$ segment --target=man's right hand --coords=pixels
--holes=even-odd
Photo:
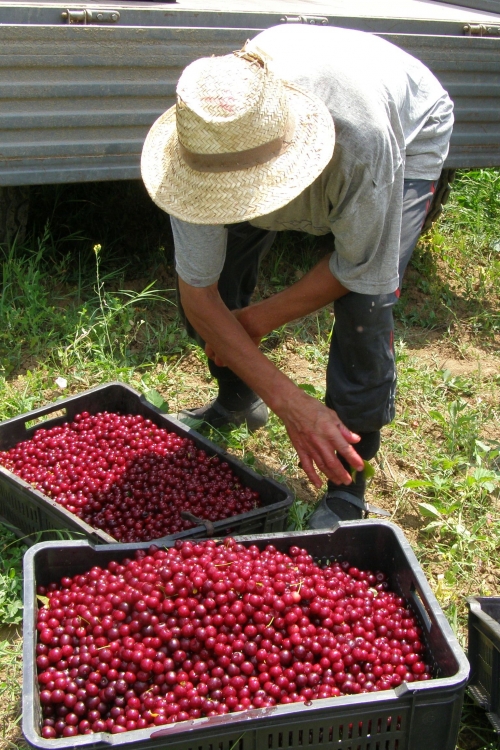
[[[297,452],[301,465],[311,482],[319,489],[324,482],[318,471],[335,484],[350,484],[353,479],[338,458],[337,452],[356,470],[363,471],[364,462],[355,449],[355,444],[360,441],[360,436],[348,429],[341,421],[335,411],[331,410],[318,400],[306,394],[295,386],[299,392],[281,408],[275,410],[284,423],[291,441]]]

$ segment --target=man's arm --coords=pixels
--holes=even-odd
[[[284,290],[262,301],[241,309],[232,312],[256,344],[267,334],[285,324],[303,317],[320,309],[349,292],[332,274],[329,268],[330,255],[327,255],[296,283]],[[207,356],[215,360],[216,364],[220,365],[224,364],[211,347],[207,345],[206,350]]]
[[[253,339],[259,339],[283,325],[303,317],[322,308],[343,296],[349,291],[334,277],[329,268],[330,255],[327,255],[296,283],[284,290],[262,301],[243,309],[235,315]]]
[[[221,361],[246,382],[283,421],[305,471],[312,483],[319,488],[322,483],[315,467],[335,483],[350,484],[351,478],[336,456],[336,451],[340,452],[354,469],[363,470],[363,462],[352,446],[360,439],[342,424],[336,413],[317,400],[310,397],[281,372],[262,354],[245,329],[223,303],[219,295],[216,284],[206,287],[193,287],[179,279],[179,286],[183,308],[190,322]],[[329,295],[324,290],[320,295],[320,300]]]

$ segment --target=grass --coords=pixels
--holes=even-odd
[[[16,748],[22,746],[18,742],[20,735],[19,724],[20,726],[19,695],[22,675],[21,662],[22,641],[19,632],[12,632],[8,638],[0,640],[0,748]]]
[[[396,343],[399,377],[398,410],[395,422],[386,428],[368,499],[387,509],[410,541],[443,608],[465,649],[466,645],[466,595],[500,595],[500,448],[498,428],[500,413],[500,169],[460,173],[441,220],[418,244],[396,312]],[[171,237],[164,215],[153,207],[139,183],[37,187],[32,190],[31,239],[21,246],[2,247],[3,272],[0,305],[0,420],[5,420],[98,384],[117,380],[128,383],[174,414],[184,406],[202,404],[216,393],[200,352],[182,332],[176,315]],[[0,628],[0,677],[0,748],[22,747],[19,725],[20,641],[17,628],[21,618],[21,561],[24,547],[7,528],[0,526]],[[319,494],[306,480],[281,422],[272,415],[266,428],[251,436],[245,428],[210,433],[210,437],[260,472],[288,483],[297,496],[290,518],[290,527],[303,528]],[[322,399],[332,316],[327,309],[270,334],[264,343],[267,355],[309,393]],[[258,295],[265,296],[293,282],[317,260],[322,250],[315,239],[287,232],[265,260]],[[494,748],[495,737],[483,713],[467,699],[457,749],[476,750]]]

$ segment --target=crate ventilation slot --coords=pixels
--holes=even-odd
[[[193,745],[186,746],[186,750],[244,750],[244,741],[243,743],[244,734],[239,736],[239,737],[218,742],[200,745]]]
[[[54,419],[61,418],[67,419],[67,410],[63,408],[46,415],[41,416],[25,422],[25,427],[27,431],[34,427],[43,427],[45,424]]]
[[[391,717],[382,717],[337,724],[330,726],[326,725],[300,729],[284,730],[266,733],[263,744],[259,744],[259,750],[294,750],[298,747],[313,750],[317,748],[337,748],[344,750],[399,750],[402,733],[402,717],[398,715],[394,722]]]

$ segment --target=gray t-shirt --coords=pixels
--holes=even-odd
[[[447,94],[433,75],[422,63],[395,46],[371,34],[331,27],[291,26],[283,25],[264,31],[247,44],[247,49],[259,53],[273,70],[285,80],[318,96],[327,106],[335,123],[336,141],[332,159],[320,176],[294,200],[271,214],[251,220],[252,225],[272,230],[294,229],[317,235],[333,234],[336,246],[329,263],[333,275],[350,290],[367,294],[392,293],[398,286],[398,262],[404,178],[433,180],[438,177],[447,154],[453,121],[453,106]],[[187,284],[203,287],[217,282],[224,262],[227,236],[225,227],[190,224],[171,217],[176,254],[177,272]]]

